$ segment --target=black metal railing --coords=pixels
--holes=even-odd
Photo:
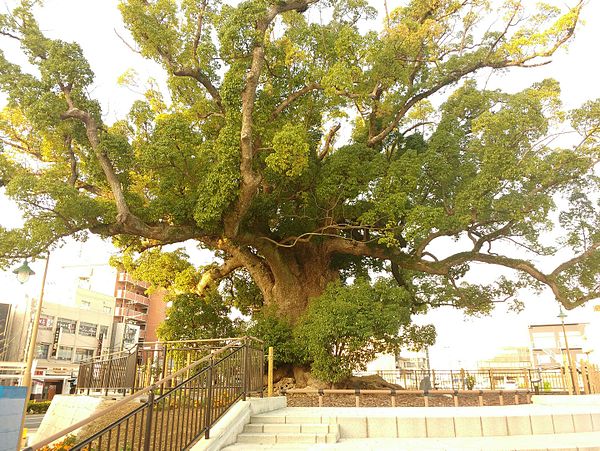
[[[236,340],[200,359],[182,368],[154,384],[118,401],[110,407],[65,430],[31,446],[28,450],[38,449],[50,443],[62,440],[74,431],[81,429],[68,449],[92,451],[151,450],[187,450],[202,436],[209,437],[210,429],[235,402],[253,393],[262,395],[264,362],[262,341],[249,337]],[[117,420],[103,427],[106,419],[116,416]]]
[[[498,368],[499,369],[453,370],[417,370],[409,369],[387,370],[379,370],[375,372],[388,382],[402,386],[405,390],[422,390],[425,384],[428,389],[439,390],[467,390],[471,389],[482,390],[494,390],[506,388],[534,390],[544,392],[566,392],[568,388],[568,375],[564,368],[548,369],[538,369],[522,368],[518,369]]]
[[[128,350],[97,357],[80,363],[77,381],[77,389],[79,393],[104,392],[134,392],[140,389],[147,387],[208,355],[215,349],[219,349],[237,339],[233,338],[213,339],[144,343],[134,346]]]
[[[83,387],[89,391],[104,390],[107,392],[110,390],[121,390],[126,391],[134,388],[137,362],[136,351],[130,352],[125,351],[105,357],[105,358],[87,362],[83,362],[79,366],[77,381],[78,381],[78,387]]]

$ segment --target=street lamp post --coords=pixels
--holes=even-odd
[[[32,380],[33,376],[32,372],[39,322],[41,313],[44,294],[47,273],[49,260],[49,252],[46,259],[38,305],[34,316],[29,344],[26,357],[26,365],[23,376],[22,385],[26,387],[26,394],[20,430],[20,440],[22,440],[25,422],[25,418],[27,411],[27,405],[31,395],[32,387]],[[26,282],[30,276],[35,274],[25,261],[22,265],[13,272],[17,274],[17,278],[22,284]]]
[[[567,354],[567,360],[574,394],[578,394],[576,390],[577,385],[576,385],[574,376],[572,360],[570,351],[568,343],[567,335],[565,327],[565,319],[567,316],[563,311],[561,306],[560,308],[560,312],[558,316],[557,316],[561,321],[562,330],[564,338],[566,352]]]

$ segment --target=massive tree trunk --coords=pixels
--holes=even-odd
[[[272,247],[264,249],[265,259],[272,275],[272,282],[269,286],[261,285],[260,280],[257,283],[265,295],[265,302],[268,307],[274,307],[278,315],[295,324],[307,308],[309,299],[318,296],[323,293],[328,283],[335,280],[339,277],[339,271],[332,267],[330,255],[323,252],[320,246],[308,243],[289,248],[283,247]]]

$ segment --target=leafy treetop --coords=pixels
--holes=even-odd
[[[99,103],[90,95],[94,75],[79,45],[45,37],[34,18],[35,0],[24,0],[11,12],[0,16],[0,36],[17,41],[34,70],[29,73],[0,54],[0,86],[10,100],[0,116],[0,183],[23,210],[26,222],[22,229],[0,229],[0,255],[5,265],[39,253],[70,235],[82,239],[90,232],[111,238],[130,253],[141,253],[141,266],[163,286],[191,289],[200,295],[231,274],[253,281],[262,301],[292,322],[298,322],[309,302],[342,275],[365,275],[369,269],[387,270],[412,299],[412,311],[421,311],[429,305],[451,304],[472,311],[488,311],[493,301],[509,298],[524,284],[548,287],[568,310],[600,295],[597,268],[600,259],[594,167],[598,157],[599,101],[590,101],[573,112],[562,111],[558,83],[547,79],[514,94],[479,88],[473,77],[480,71],[543,65],[573,36],[583,3],[564,11],[542,3],[534,9],[526,2],[508,0],[501,4],[480,0],[412,0],[389,14],[380,30],[362,32],[361,21],[374,18],[376,11],[364,0],[245,0],[234,7],[216,0],[122,0],[119,10],[140,54],[161,64],[167,75],[168,93],[151,84],[142,99],[134,103],[128,116],[111,124],[104,123]],[[198,270],[180,255],[149,254],[164,245],[191,240],[216,252],[220,262]],[[492,285],[469,284],[461,280],[475,262],[514,269],[519,278],[502,278]],[[564,246],[571,248],[573,257],[550,270],[542,270],[534,262]],[[435,252],[434,241],[442,236],[468,240],[471,246],[450,254]],[[580,136],[577,146],[553,147],[552,132],[560,128]],[[543,235],[552,228],[551,217],[558,217],[565,236],[554,246],[543,246]],[[509,243],[527,251],[519,253],[497,243]],[[325,19],[314,20],[316,8],[323,8]],[[432,98],[445,99],[439,109],[433,107]]]

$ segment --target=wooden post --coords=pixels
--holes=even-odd
[[[495,389],[495,383],[493,371],[492,369],[489,369],[488,374],[489,374],[490,384],[490,389],[493,390]]]
[[[568,380],[567,375],[566,377],[567,371],[566,367],[562,367],[561,370],[561,374],[563,382],[563,386],[567,389],[568,394],[571,395],[573,394],[572,384],[568,382]]]
[[[573,391],[575,395],[579,395],[580,393],[579,380],[576,365],[575,363],[570,369],[571,371],[573,383],[574,384]]]
[[[360,407],[360,389],[355,389],[355,405],[356,407]]]
[[[434,390],[436,386],[436,379],[435,370],[431,370],[432,374],[431,386]]]
[[[462,385],[462,390],[465,390],[465,371],[462,367],[460,370],[461,383]]]
[[[585,361],[581,359],[580,363],[580,367],[582,376],[583,388],[584,394],[590,394],[589,380],[588,375],[588,367]]]
[[[499,393],[499,400],[500,406],[503,406],[504,404],[504,400],[503,393],[501,390]]]
[[[453,396],[454,406],[457,407],[459,406],[458,394],[458,390],[455,390],[453,394]]]
[[[524,375],[524,381],[525,389],[526,387],[529,391],[531,388],[531,383],[529,375],[529,370],[525,368],[523,369]]]
[[[484,403],[483,405],[483,391],[480,390],[478,396],[479,406],[482,407],[483,407]]]
[[[273,395],[273,376],[274,356],[274,352],[273,347],[269,347],[268,350],[268,384],[267,382],[268,388],[268,397],[272,397]],[[322,406],[322,400],[320,395],[320,406]]]
[[[318,398],[319,407],[323,407],[323,397],[324,393],[323,389],[319,389],[318,392]],[[270,349],[272,349],[271,347]]]

